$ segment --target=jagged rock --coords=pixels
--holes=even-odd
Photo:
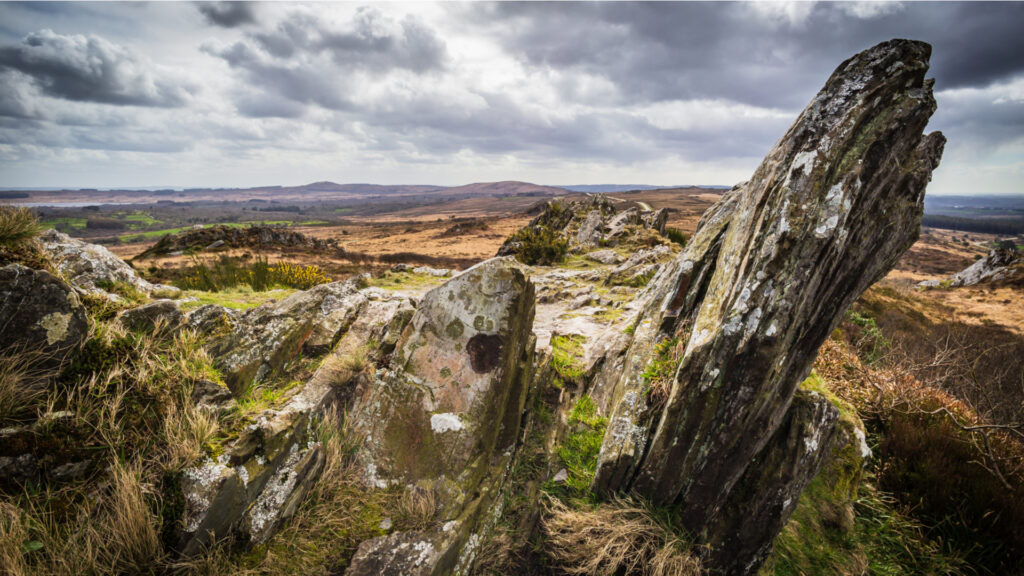
[[[844,61],[746,184],[733,189],[706,215],[689,245],[675,262],[657,273],[647,289],[651,301],[635,330],[635,338],[623,376],[608,394],[613,411],[600,456],[594,487],[600,491],[624,491],[679,508],[683,524],[701,543],[753,457],[760,453],[783,421],[798,384],[806,377],[817,350],[857,295],[885,274],[918,236],[925,187],[940,158],[945,139],[939,134],[921,135],[936,106],[926,74],[931,47],[921,42],[894,39]],[[673,334],[681,337],[679,368],[661,405],[652,408],[644,399],[644,381],[637,376],[651,357],[647,347]]]
[[[975,262],[965,269],[957,273],[950,278],[950,287],[972,286],[985,282],[996,283],[1017,278],[1024,278],[1024,253],[1019,252],[1014,243],[1010,242],[1006,245],[998,247],[989,252],[985,257]]]
[[[640,211],[637,207],[632,207],[620,213],[619,213],[609,222],[606,237],[610,239],[616,239],[626,234],[631,226],[635,226],[641,224]]]
[[[10,347],[30,348],[42,352],[38,360],[40,365],[54,367],[62,365],[70,352],[78,348],[88,335],[88,325],[85,309],[75,291],[60,279],[46,271],[29,269],[18,264],[11,264],[0,268],[0,350]]]
[[[190,314],[188,321],[190,326],[209,336],[209,350],[229,387],[236,394],[252,383],[260,381],[303,351],[314,353],[322,352],[333,344],[366,299],[366,295],[358,290],[356,283],[351,281],[324,284],[302,292],[297,292],[278,302],[270,303],[238,313],[230,312],[220,307],[203,306]]]
[[[646,212],[641,214],[642,225],[646,228],[656,231],[660,234],[664,235],[668,217],[668,210],[663,208],[656,211]]]
[[[127,310],[121,313],[119,319],[124,326],[131,330],[149,332],[156,330],[158,326],[163,330],[176,330],[184,321],[184,317],[175,301],[167,299],[160,299],[133,309]]]
[[[653,248],[641,250],[633,254],[623,263],[612,269],[605,280],[606,285],[636,285],[637,279],[645,276],[649,278],[657,268],[651,265],[662,259],[671,253],[671,249],[667,246],[661,245]]]
[[[186,471],[183,486],[185,497],[184,529],[179,536],[179,548],[191,555],[212,539],[221,538],[231,531],[251,543],[263,543],[296,509],[322,469],[323,457],[318,445],[310,441],[308,434],[310,420],[338,401],[344,406],[361,391],[349,389],[356,383],[348,361],[356,354],[365,354],[365,365],[370,366],[391,351],[412,315],[412,307],[408,299],[375,289],[365,289],[345,299],[352,318],[342,329],[344,334],[310,379],[281,407],[263,412],[257,420],[246,427],[236,440],[226,445],[220,457]],[[195,392],[219,405],[223,392],[216,383],[198,384]],[[367,342],[379,342],[377,347],[368,350]]]
[[[534,287],[512,258],[495,258],[474,266],[425,295],[397,345],[389,365],[357,412],[356,428],[368,438],[362,457],[369,482],[380,487],[393,483],[415,485],[438,493],[440,514],[448,529],[433,530],[428,537],[420,534],[393,534],[383,541],[363,543],[347,574],[399,574],[410,569],[406,549],[414,542],[428,542],[431,550],[415,568],[426,573],[447,573],[472,561],[478,532],[484,527],[514,451],[527,389],[532,378],[535,340],[531,331],[534,312]]]
[[[619,264],[623,259],[619,254],[613,250],[602,250],[591,252],[586,254],[587,258],[603,264]]]
[[[127,284],[142,292],[149,294],[156,291],[172,295],[181,292],[177,288],[153,284],[139,277],[133,268],[112,253],[105,247],[84,242],[50,228],[39,235],[40,245],[58,271],[62,275],[75,287],[90,293],[106,294],[107,289],[119,283]]]
[[[233,395],[229,389],[215,382],[203,379],[195,383],[191,399],[194,404],[201,407],[214,410],[226,407],[234,401]]]
[[[152,247],[141,254],[139,258],[170,256],[190,250],[212,249],[226,246],[232,248],[260,248],[287,247],[326,250],[336,245],[334,241],[314,238],[284,227],[258,226],[245,227],[215,226],[206,228],[201,226],[189,230],[164,236]]]
[[[414,273],[423,274],[429,275],[437,277],[445,277],[451,275],[452,270],[448,269],[438,269],[430,267],[425,266],[422,266],[411,269]]]
[[[775,536],[786,523],[795,509],[801,493],[817,474],[828,457],[836,435],[839,412],[826,398],[817,392],[800,390],[796,393],[783,421],[765,446],[749,465],[729,494],[728,498],[707,529],[707,540],[710,550],[709,564],[715,567],[714,573],[730,576],[742,576],[756,573],[770,553]]]
[[[603,229],[604,225],[601,211],[597,210],[592,210],[587,213],[586,217],[580,226],[576,236],[576,243],[581,246],[595,246],[599,244],[603,237]]]

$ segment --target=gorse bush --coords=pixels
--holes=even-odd
[[[39,230],[38,221],[34,212],[27,208],[4,205],[0,205],[0,245],[11,247],[37,235]]]
[[[285,262],[270,265],[264,257],[248,264],[240,263],[238,259],[222,257],[211,265],[201,262],[197,262],[190,273],[175,282],[177,288],[215,292],[243,285],[249,286],[253,291],[261,292],[276,287],[284,287],[304,290],[333,281],[314,265],[298,265]]]
[[[568,240],[561,235],[559,231],[544,225],[526,227],[520,230],[509,239],[516,244],[515,254],[518,260],[529,265],[551,265],[562,261],[568,250]]]

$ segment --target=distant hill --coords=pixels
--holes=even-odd
[[[565,188],[540,185],[518,181],[502,181],[487,183],[474,183],[445,189],[445,195],[501,196],[522,196],[526,195],[541,196],[557,196],[566,194],[570,191]]]

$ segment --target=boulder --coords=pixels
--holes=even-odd
[[[581,246],[597,246],[603,238],[603,228],[604,224],[601,211],[597,210],[592,210],[587,213],[586,217],[580,226],[576,236],[576,243]]]
[[[586,254],[586,258],[602,264],[619,264],[623,259],[619,254],[613,250],[601,250],[592,252]]]
[[[367,438],[361,457],[369,484],[382,487],[395,483],[433,490],[438,496],[442,525],[424,535],[393,534],[385,541],[364,543],[349,569],[348,574],[378,573],[379,566],[405,566],[408,559],[400,545],[428,541],[431,553],[424,555],[423,573],[447,573],[472,562],[478,534],[493,515],[489,512],[505,479],[515,449],[527,389],[532,378],[535,339],[531,331],[534,312],[534,286],[512,258],[495,258],[474,266],[424,295],[395,350],[390,363],[357,411],[356,430]]]
[[[81,345],[88,336],[88,326],[86,311],[77,294],[67,283],[46,271],[27,268],[18,264],[11,264],[0,268],[0,350],[11,347],[18,348],[29,346],[42,353],[39,360],[41,365],[51,367],[60,367],[70,353]]]
[[[931,81],[924,80],[931,48],[922,42],[895,40],[878,45],[844,62],[746,183],[733,189],[706,215],[690,243],[676,261],[660,270],[649,286],[650,303],[635,330],[634,348],[642,355],[624,369],[624,376],[608,392],[612,413],[593,486],[600,492],[632,492],[657,504],[678,506],[684,526],[701,543],[707,543],[717,516],[754,457],[761,453],[784,421],[799,383],[807,376],[818,348],[861,292],[884,275],[918,237],[925,187],[941,155],[945,139],[939,134],[922,135],[935,106]],[[670,337],[679,337],[678,367],[664,395],[645,395],[645,380],[636,376],[652,358],[646,347]]]
[[[265,542],[296,509],[323,468],[323,454],[308,434],[311,420],[325,414],[325,409],[337,403],[344,409],[361,392],[353,389],[360,380],[351,368],[351,357],[362,354],[368,368],[391,351],[412,315],[412,307],[408,299],[373,289],[365,289],[352,300],[360,303],[351,310],[352,317],[336,345],[310,378],[281,406],[262,412],[256,420],[246,425],[236,440],[225,445],[220,457],[187,470],[184,476],[185,510],[177,546],[187,554],[193,554],[213,539],[218,539],[232,532],[245,541],[254,544]],[[219,409],[232,401],[216,383],[208,382],[196,386],[196,401]],[[379,343],[374,347],[367,347],[368,342]]]
[[[158,328],[171,331],[176,330],[184,321],[184,317],[175,301],[167,299],[160,299],[138,307],[121,312],[119,320],[128,330],[147,332],[153,332]]]
[[[39,240],[41,248],[47,255],[59,273],[75,287],[87,292],[105,294],[108,289],[117,284],[123,283],[147,294],[157,291],[169,293],[181,293],[177,288],[153,284],[139,277],[134,269],[103,246],[84,242],[52,229],[40,233]]]

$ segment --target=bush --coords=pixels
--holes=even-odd
[[[524,227],[511,237],[510,241],[518,244],[515,250],[515,254],[518,260],[529,265],[551,265],[562,261],[568,250],[568,240],[561,236],[559,232],[547,226]]]
[[[669,240],[678,244],[681,246],[685,246],[688,240],[688,235],[676,228],[665,228],[665,235]]]

